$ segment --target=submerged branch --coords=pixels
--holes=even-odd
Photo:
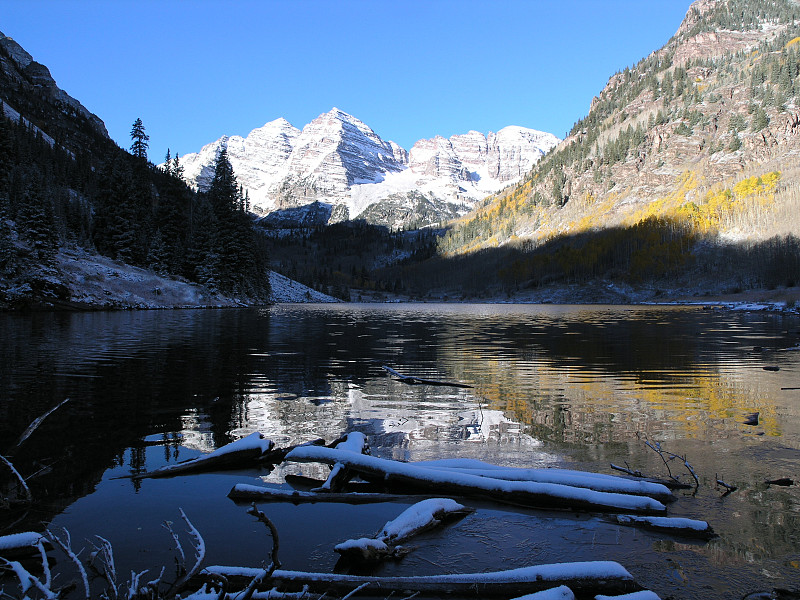
[[[427,379],[411,376],[404,375],[387,366],[382,366],[382,368],[402,382],[411,385],[425,385],[462,388],[472,389],[473,386],[457,382],[453,382]]]
[[[28,439],[37,428],[41,425],[44,420],[59,408],[71,400],[67,398],[41,416],[35,419],[26,429],[20,437],[15,446],[11,448],[11,451],[16,450],[24,441]]]

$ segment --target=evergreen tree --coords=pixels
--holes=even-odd
[[[47,264],[52,262],[58,250],[59,243],[51,200],[44,193],[40,174],[34,170],[26,178],[26,184],[18,215],[18,226],[22,235],[32,246],[34,255],[40,262]]]
[[[141,118],[137,118],[132,127],[131,134],[132,143],[131,148],[131,153],[136,157],[145,161],[147,160],[147,155],[149,136],[145,133],[145,129],[143,124]]]
[[[166,155],[163,169],[164,171],[167,175],[171,175],[172,173],[172,162],[171,157],[170,150],[168,147]]]

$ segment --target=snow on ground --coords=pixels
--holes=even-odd
[[[270,283],[272,291],[272,301],[276,303],[292,303],[313,302],[326,303],[341,302],[341,300],[317,291],[298,282],[275,272],[271,270],[270,275]]]
[[[65,285],[69,292],[69,300],[66,304],[75,308],[106,309],[215,308],[245,306],[248,302],[225,296],[206,287],[181,278],[160,275],[152,271],[132,266],[103,256],[91,254],[79,248],[65,248],[60,251],[57,258],[57,269],[60,274],[51,276],[57,283]],[[270,280],[272,291],[271,301],[276,303],[339,302],[336,298],[321,293],[277,273],[270,271]]]
[[[152,271],[135,267],[98,255],[92,255],[81,250],[61,250],[58,256],[59,270],[63,273],[62,282],[69,288],[71,301],[75,306],[100,309],[132,308],[145,309],[168,308],[228,307],[241,305],[234,300],[227,298],[204,287],[187,281],[161,276]]]

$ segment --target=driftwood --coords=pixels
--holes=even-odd
[[[400,545],[421,533],[439,526],[444,523],[459,519],[475,511],[474,509],[466,507],[450,499],[442,498],[432,498],[418,502],[404,511],[395,519],[387,523],[376,537],[348,540],[338,545],[333,549],[345,559],[363,561],[377,561],[404,555],[408,550]]]
[[[274,464],[278,464],[282,462],[290,451],[297,447],[312,445],[325,445],[324,439],[320,438],[311,441],[282,448],[273,448],[263,454],[258,460],[259,463]]]
[[[656,517],[649,516],[627,515],[616,515],[616,522],[625,525],[637,526],[645,529],[689,537],[694,537],[704,539],[708,539],[718,536],[707,522],[684,518]]]
[[[662,484],[641,480],[635,480],[611,475],[556,468],[533,469],[502,467],[468,459],[456,459],[414,463],[419,466],[510,481],[529,481],[570,485],[599,491],[649,496],[661,500],[669,500],[673,497],[670,489]]]
[[[315,447],[296,449],[287,455],[287,460],[303,462],[321,462],[331,464],[342,463],[352,470],[374,477],[381,477],[384,481],[433,491],[438,494],[488,497],[496,501],[531,507],[566,509],[575,509],[658,514],[666,512],[666,508],[661,502],[649,497],[600,492],[566,485],[532,482],[507,481],[460,473],[455,473],[416,466],[412,464],[366,456],[339,450]]]
[[[41,425],[44,420],[59,408],[71,400],[67,398],[60,403],[39,417],[34,419],[19,438],[14,447],[11,448],[11,452],[17,449],[24,441],[28,439],[37,428]]]
[[[50,546],[50,542],[41,534],[33,532],[22,532],[22,533],[0,536],[0,556],[7,559],[15,559],[26,558],[40,555],[42,546]]]
[[[575,600],[575,594],[566,586],[560,586],[514,598],[511,600]],[[599,595],[594,598],[601,598]]]
[[[623,467],[610,463],[611,469],[626,473],[627,474],[643,481],[660,484],[672,489],[690,489],[694,486],[672,479],[665,479],[645,476],[641,471],[631,469],[628,467]]]
[[[18,484],[6,490],[0,490],[8,494],[9,498],[4,498],[0,495],[0,508],[6,505],[23,504],[30,504],[33,500],[32,494],[26,481],[9,460],[0,454],[0,461],[11,473],[17,481]],[[20,489],[23,497],[21,499],[19,493]]]
[[[435,386],[452,387],[472,389],[473,386],[457,382],[434,380],[404,375],[387,366],[380,367],[385,370],[396,378],[401,382],[410,385],[426,385]]]
[[[335,594],[347,593],[358,587],[365,593],[385,597],[392,592],[418,592],[425,595],[438,595],[443,594],[469,598],[512,597],[566,585],[580,598],[593,598],[598,592],[614,595],[636,591],[641,589],[627,570],[618,563],[610,561],[588,561],[583,562],[550,564],[526,567],[504,571],[429,576],[379,577],[277,570],[273,572],[269,583],[294,587],[307,586],[310,592],[328,591]],[[232,582],[248,581],[261,573],[262,569],[219,566],[210,566],[200,573],[208,579],[221,576]]]
[[[246,484],[236,484],[229,493],[228,497],[237,502],[242,501],[276,502],[289,501],[296,504],[303,503],[314,503],[325,502],[355,504],[360,504],[402,501],[414,497],[406,494],[369,493],[352,492],[348,493],[337,493],[331,492],[321,493],[291,490],[280,488],[257,486]]]
[[[258,463],[273,447],[273,441],[264,438],[262,434],[256,432],[246,437],[226,445],[207,455],[170,465],[165,466],[150,472],[133,476],[137,478],[161,478],[215,470],[235,469]]]
[[[340,463],[332,465],[330,474],[322,486],[311,491],[326,492],[341,492],[344,487],[355,474]],[[360,454],[370,454],[370,449],[366,436],[360,432],[349,432],[344,436],[335,441],[330,447],[342,450],[346,450]]]

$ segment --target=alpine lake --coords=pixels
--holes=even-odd
[[[118,572],[174,570],[176,545],[163,524],[170,521],[189,552],[180,509],[204,537],[207,565],[263,566],[273,545],[267,528],[226,495],[237,482],[289,488],[295,474],[325,480],[328,466],[285,462],[273,467],[140,480],[131,476],[201,455],[256,431],[281,447],[321,438],[329,443],[350,430],[365,433],[374,456],[409,461],[467,457],[503,466],[569,468],[613,474],[612,463],[665,479],[670,473],[693,487],[676,491],[667,515],[708,521],[718,535],[707,542],[618,524],[613,515],[569,510],[541,510],[504,505],[485,498],[455,498],[477,510],[461,520],[414,538],[410,554],[368,570],[374,576],[484,572],[548,563],[596,560],[619,561],[641,585],[665,599],[727,599],[779,588],[800,590],[800,317],[792,314],[736,311],[699,307],[424,304],[281,305],[251,309],[0,314],[0,450],[29,481],[34,502],[25,509],[0,509],[0,536],[21,531],[69,531],[75,552],[101,536],[112,543]],[[273,502],[258,505],[278,528],[282,569],[334,572],[338,557],[332,547],[348,539],[371,536],[411,504],[410,500],[375,504]],[[388,374],[383,365],[405,375],[467,384],[472,388],[407,384]],[[65,584],[78,577],[66,557],[53,550],[58,583]],[[665,463],[647,442],[685,458],[698,477],[697,485],[680,459]],[[17,449],[14,445],[29,425],[67,398]],[[788,478],[793,486],[765,483]],[[0,585],[13,592],[7,574]],[[717,480],[738,488],[730,493]]]

